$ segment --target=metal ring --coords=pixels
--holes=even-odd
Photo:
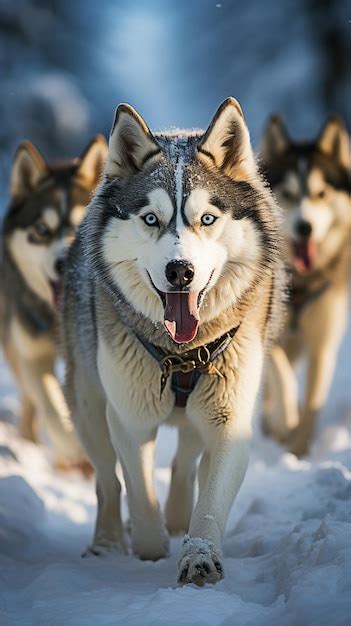
[[[200,346],[197,351],[198,357],[198,359],[201,364],[205,364],[210,362],[211,355],[207,347],[203,345],[204,346]],[[201,356],[201,353],[202,349],[205,353],[205,357],[204,360]]]
[[[175,363],[181,363],[183,362],[183,358],[181,356],[177,355],[173,355],[171,354],[172,355],[167,355],[161,359],[160,363],[161,367],[166,364],[172,365]]]

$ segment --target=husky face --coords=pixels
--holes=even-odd
[[[118,299],[119,293],[140,313],[155,323],[162,322],[174,343],[187,343],[195,338],[200,323],[214,319],[224,307],[229,308],[253,282],[254,276],[272,248],[269,229],[262,214],[262,207],[274,209],[274,202],[263,186],[257,172],[247,129],[240,106],[234,99],[228,99],[220,107],[205,134],[183,132],[165,135],[153,135],[140,116],[130,106],[122,105],[118,108],[110,140],[105,181],[93,202],[86,223],[91,255],[95,269]],[[96,233],[100,233],[98,251],[96,251]]]
[[[67,250],[74,238],[76,229],[85,214],[85,207],[90,200],[90,194],[98,182],[107,149],[105,139],[98,135],[89,145],[81,158],[59,164],[47,164],[33,145],[29,142],[23,142],[18,148],[12,169],[11,186],[11,203],[4,221],[4,238],[7,251],[28,287],[42,300],[53,308],[57,308],[60,302],[61,284]]]
[[[290,261],[296,271],[302,274],[307,274],[322,267],[337,253],[338,248],[351,226],[350,177],[350,149],[349,138],[346,128],[340,119],[333,117],[328,120],[318,138],[313,142],[304,142],[298,143],[291,140],[280,117],[274,116],[269,122],[264,135],[262,147],[262,156],[267,177],[281,206],[283,207],[287,233],[290,244]]]

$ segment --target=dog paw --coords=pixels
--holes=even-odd
[[[278,428],[272,425],[268,416],[264,414],[261,419],[261,430],[263,435],[270,438],[283,445],[286,444],[291,436],[292,430],[284,427],[282,425]]]
[[[88,546],[82,554],[82,558],[93,557],[103,557],[112,554],[119,555],[123,555],[127,554],[127,548],[126,544],[123,539],[116,541],[97,541]]]
[[[142,560],[156,561],[169,556],[169,536],[165,530],[154,536],[145,532],[141,535],[136,536],[132,528],[132,545],[134,553]]]
[[[287,447],[290,452],[300,458],[307,455],[309,452],[312,438],[312,434],[304,429],[300,427],[293,430],[287,442]]]
[[[300,458],[307,455],[309,451],[309,442],[306,438],[296,435],[289,440],[288,447],[289,452]]]
[[[87,459],[83,457],[76,461],[69,461],[61,457],[57,457],[54,462],[54,468],[59,471],[63,473],[68,473],[72,471],[78,471],[83,477],[88,480],[93,476],[94,470],[91,464]]]
[[[178,569],[177,582],[182,585],[192,583],[201,587],[207,584],[215,584],[224,577],[223,562],[223,558],[221,550],[215,548],[214,544],[210,541],[204,539],[185,536],[183,541],[182,552],[181,556],[178,562]]]

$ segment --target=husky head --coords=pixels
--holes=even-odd
[[[275,203],[259,177],[242,111],[237,101],[230,97],[219,108],[206,133],[182,131],[164,134],[152,134],[145,122],[130,105],[120,105],[117,110],[110,138],[104,181],[90,207],[85,225],[88,244],[87,248],[99,281],[103,281],[118,302],[123,298],[133,309],[155,324],[162,323],[173,341],[180,344],[190,342],[195,338],[200,323],[212,320],[224,309],[229,309],[252,284],[261,268],[267,264],[277,239],[276,230]]]
[[[290,260],[295,270],[301,274],[306,274],[322,268],[337,254],[351,227],[350,141],[346,128],[342,120],[336,117],[329,117],[317,140],[309,142],[297,142],[291,139],[281,117],[275,115],[269,121],[264,134],[261,149],[261,155],[266,176],[284,212],[287,233],[290,244]]]
[[[12,262],[20,273],[28,288],[52,308],[57,308],[60,302],[61,283],[67,250],[74,238],[76,229],[83,217],[92,192],[98,183],[107,151],[107,145],[103,136],[96,136],[91,142],[80,158],[59,163],[46,163],[33,144],[28,141],[21,143],[16,153],[12,169],[10,192],[10,206],[4,220],[4,234],[5,248]]]

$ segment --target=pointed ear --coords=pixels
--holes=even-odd
[[[198,148],[198,152],[209,158],[218,168],[223,170],[229,177],[237,179],[245,179],[249,178],[256,173],[256,164],[250,141],[249,133],[240,104],[233,98],[227,98],[220,106],[210,124],[205,134],[200,141]]]
[[[161,154],[161,150],[150,130],[141,116],[130,105],[124,104],[120,104],[116,111],[115,117],[111,132],[109,143],[109,151],[105,171],[108,176],[115,177],[127,177],[141,170],[148,160]]]
[[[32,143],[28,141],[23,141],[19,146],[16,152],[12,168],[10,183],[10,194],[12,199],[17,201],[25,199],[33,190],[48,171],[46,163],[38,151]]]
[[[334,157],[338,163],[349,169],[351,165],[350,138],[345,124],[341,118],[337,116],[330,116],[323,128],[318,139],[318,145],[320,150],[329,156]]]
[[[283,118],[278,114],[274,114],[269,119],[266,125],[262,138],[260,148],[260,158],[265,162],[270,162],[274,158],[278,157],[285,152],[291,143],[291,141]]]
[[[80,163],[78,167],[76,175],[83,179],[84,183],[91,188],[95,188],[99,182],[107,156],[108,148],[106,140],[104,136],[99,134],[93,138],[80,158]]]

